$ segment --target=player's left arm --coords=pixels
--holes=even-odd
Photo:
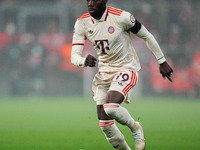
[[[135,20],[135,23],[133,27],[128,30],[135,34],[136,34],[136,36],[144,40],[147,46],[152,52],[157,59],[159,64],[160,64],[159,68],[161,75],[162,73],[163,78],[167,77],[171,83],[172,81],[171,76],[173,72],[173,70],[169,64],[168,64],[160,47],[158,43],[154,37],[139,21]]]

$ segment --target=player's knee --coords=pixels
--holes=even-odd
[[[110,117],[114,119],[115,117],[115,113],[120,106],[119,104],[113,103],[107,103],[103,105],[105,113]]]

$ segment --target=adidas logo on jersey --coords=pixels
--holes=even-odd
[[[91,30],[89,30],[88,33],[91,34],[94,32]]]

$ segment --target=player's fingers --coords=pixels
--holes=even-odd
[[[95,65],[96,64],[96,60],[92,60],[92,62],[91,63]]]
[[[170,75],[167,74],[166,76],[170,82],[173,82],[171,78],[170,79]]]
[[[93,65],[90,61],[88,64],[89,67],[93,67],[94,63]]]
[[[94,61],[98,61],[97,60],[94,56],[93,59]]]
[[[92,64],[96,64],[96,60],[92,60],[91,64],[92,62]]]
[[[96,64],[96,62],[95,61],[91,61],[89,64],[90,67],[94,67]]]
[[[97,59],[93,56],[92,55],[88,55],[86,58],[85,63],[85,65],[90,67],[94,67],[96,64]]]
[[[92,64],[90,65],[88,66],[90,67],[92,67],[96,66]]]
[[[95,65],[95,63],[90,64],[90,67],[94,67]]]

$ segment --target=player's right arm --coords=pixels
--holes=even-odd
[[[86,58],[82,57],[82,53],[84,46],[86,38],[85,34],[84,30],[85,31],[83,23],[81,21],[77,20],[74,27],[74,31],[72,44],[71,59],[71,63],[79,67],[84,67],[88,66],[90,67],[94,67],[96,64],[97,59],[93,56],[92,55],[88,55]]]
[[[72,44],[71,57],[71,63],[79,67],[85,67],[85,62],[86,58],[82,57],[82,53],[84,46],[86,38],[85,36],[84,27],[83,23],[79,20],[77,20],[75,24],[74,29]]]

